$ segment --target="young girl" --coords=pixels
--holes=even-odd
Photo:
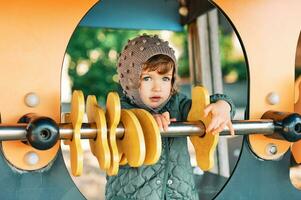
[[[186,121],[191,105],[191,100],[176,91],[175,87],[176,65],[176,60],[173,49],[169,47],[168,42],[163,41],[156,36],[143,35],[130,40],[119,57],[117,69],[121,86],[125,95],[121,96],[121,106],[126,109],[135,108],[142,108],[147,110],[152,113],[156,120],[160,129],[166,130],[171,121]],[[166,199],[180,199],[195,200],[199,199],[193,177],[187,145],[187,137],[178,137],[176,138],[162,138],[162,152],[159,161],[154,165],[135,168],[127,166],[121,166],[118,175],[107,178],[106,193],[106,199],[110,200],[143,199],[153,200]],[[230,98],[222,94],[217,94],[210,97],[211,104],[206,107],[205,112],[206,115],[211,112],[212,116],[212,121],[205,131],[209,132],[219,132],[227,125],[234,135],[230,114],[234,115],[234,106]]]

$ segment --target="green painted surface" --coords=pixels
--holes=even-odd
[[[301,191],[298,190],[291,184],[289,175],[290,159],[291,155],[290,152],[286,153],[283,158],[277,161],[265,161],[257,158],[250,150],[246,139],[244,139],[243,145],[241,153],[240,158],[234,171],[228,182],[220,193],[215,199],[218,200],[267,200],[271,199],[276,200],[283,200],[287,199],[292,200],[301,200]]]
[[[47,169],[39,171],[27,172],[20,172],[11,168],[7,163],[1,152],[0,159],[0,199],[11,200],[53,200],[70,200],[68,199],[77,200],[81,200],[85,198],[79,191],[69,175],[64,162],[60,150],[57,157],[52,166]]]

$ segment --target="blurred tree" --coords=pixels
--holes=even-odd
[[[72,82],[72,90],[79,89],[83,91],[85,96],[92,94],[97,96],[99,102],[104,103],[106,98],[106,94],[110,91],[118,89],[118,78],[116,72],[116,66],[118,55],[122,48],[129,38],[131,38],[137,35],[139,31],[124,31],[109,29],[100,29],[84,27],[78,27],[72,36],[69,44],[67,48],[67,53],[71,58],[71,63],[69,67],[69,72]]]
[[[182,32],[175,32],[173,35],[172,39],[173,41],[178,47],[181,51],[180,55],[178,59],[178,73],[179,77],[183,78],[187,78],[190,77],[189,66],[188,46],[187,33],[187,28],[186,26]]]
[[[226,18],[220,11],[219,14],[219,39],[220,53],[221,63],[224,82],[231,83],[238,81],[246,80],[247,78],[247,69],[241,46],[237,48],[234,47],[234,40],[238,40],[236,36],[232,26]],[[237,50],[238,51],[240,55],[238,56],[233,54],[237,54]]]

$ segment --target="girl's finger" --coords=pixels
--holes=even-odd
[[[204,117],[207,117],[209,113],[212,109],[212,104],[209,104],[209,105],[205,107],[204,112]]]
[[[227,123],[228,129],[229,127],[230,133],[233,137],[235,134],[234,128],[231,121]]]
[[[161,116],[162,125],[165,132],[166,131],[168,130],[168,126],[170,122],[171,121],[167,120],[164,116]]]
[[[172,122],[176,122],[177,121],[176,118],[171,118],[170,121]]]
[[[214,130],[212,131],[216,134],[219,133],[224,130],[225,126],[226,126],[227,122],[224,122]]]
[[[208,132],[212,132],[212,130],[214,130],[218,125],[218,119],[216,118],[212,118],[212,119],[207,128],[206,129],[207,134]]]
[[[169,112],[165,111],[167,112],[162,113],[162,115],[167,121],[169,125],[170,123],[170,116]]]
[[[161,119],[159,115],[154,115],[154,117],[161,132],[163,130],[162,127],[162,123]]]

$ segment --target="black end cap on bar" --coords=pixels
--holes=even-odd
[[[275,127],[275,132],[279,134],[286,140],[290,142],[295,142],[301,139],[301,116],[297,113],[280,112],[276,111],[268,111],[263,115],[262,119],[272,119],[274,122],[276,129]]]
[[[56,122],[50,118],[46,117],[39,117],[30,121],[27,127],[27,132],[26,137],[30,145],[35,148],[41,150],[47,150],[53,147],[57,142],[59,138],[59,128]]]

